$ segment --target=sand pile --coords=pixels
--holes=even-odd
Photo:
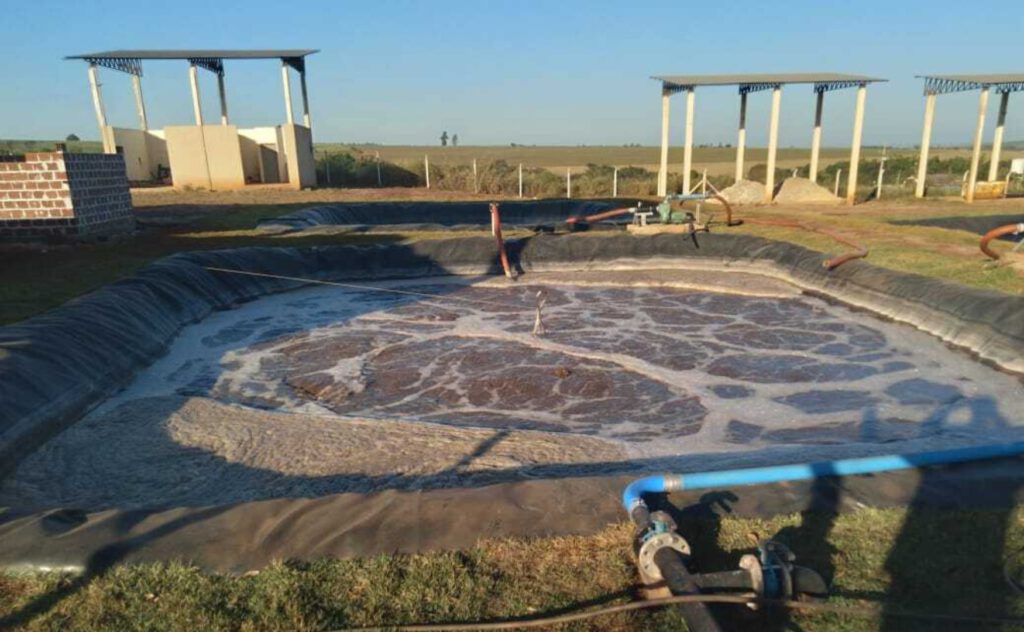
[[[763,184],[758,182],[747,180],[739,180],[734,184],[722,190],[721,194],[731,205],[746,205],[759,204],[763,203],[765,188]]]
[[[805,178],[792,177],[785,180],[775,198],[776,203],[793,203],[798,204],[805,203],[838,204],[841,200],[826,189]]]

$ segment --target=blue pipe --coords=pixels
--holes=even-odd
[[[908,454],[836,460],[805,464],[796,464],[684,474],[668,474],[645,477],[632,482],[624,490],[622,499],[624,508],[631,516],[634,509],[643,505],[642,494],[762,484],[811,479],[820,477],[857,475],[898,470],[924,466],[999,458],[1024,454],[1024,441]]]

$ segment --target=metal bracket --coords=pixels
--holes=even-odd
[[[662,581],[664,578],[654,559],[655,554],[662,548],[670,548],[688,557],[691,551],[688,542],[674,531],[667,531],[652,536],[643,543],[638,554],[638,567],[642,581],[646,584],[652,584]]]

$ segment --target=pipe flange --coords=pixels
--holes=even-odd
[[[670,548],[689,558],[691,550],[687,541],[681,536],[674,532],[663,532],[652,536],[643,543],[638,553],[638,567],[643,583],[650,584],[662,581],[664,578],[654,559],[656,553],[663,548]]]

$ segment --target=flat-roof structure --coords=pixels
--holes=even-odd
[[[129,180],[153,179],[167,163],[174,186],[200,186],[212,188],[236,188],[250,182],[287,182],[298,188],[315,185],[305,58],[319,51],[315,49],[256,49],[252,50],[224,49],[121,49],[72,55],[65,58],[87,61],[91,91],[105,153],[124,151]],[[224,60],[262,60],[280,59],[285,102],[286,124],[281,126],[243,130],[230,126],[224,79]],[[150,130],[141,85],[143,60],[179,60],[188,62],[195,127],[168,127],[161,131]],[[107,122],[98,75],[99,66],[131,75],[139,121],[139,131],[112,127]],[[198,68],[213,72],[217,77],[221,116],[220,129],[204,124],[198,82]],[[296,126],[292,105],[289,68],[299,73],[304,123]]]
[[[924,92],[926,101],[915,194],[919,198],[924,196],[931,134],[934,118],[936,95],[941,94],[980,90],[979,108],[972,148],[971,165],[964,195],[967,202],[973,202],[976,191],[984,125],[990,90],[994,89],[1001,94],[1000,106],[992,146],[992,151],[987,182],[997,181],[1000,156],[1010,93],[1024,90],[1024,73],[991,74],[942,74],[918,75],[917,78],[924,80]]]
[[[132,49],[99,52],[68,56],[67,59],[102,60],[132,59],[139,60],[182,60],[207,58],[212,59],[293,59],[298,60],[320,51],[316,49],[177,49],[173,50],[161,49]]]
[[[819,161],[824,94],[829,91],[856,87],[858,91],[847,193],[847,200],[852,203],[855,195],[867,84],[887,80],[870,76],[830,72],[814,73],[730,74],[706,75],[663,75],[651,77],[662,83],[662,119],[661,162],[659,171],[658,190],[659,195],[667,194],[670,103],[671,94],[686,91],[687,99],[683,175],[684,192],[690,192],[695,91],[698,86],[737,86],[740,97],[740,105],[735,177],[737,181],[743,178],[746,125],[747,95],[752,92],[772,90],[772,104],[770,118],[765,201],[770,202],[774,194],[774,180],[778,138],[778,125],[782,86],[789,84],[812,84],[816,98],[816,108],[812,141],[809,179],[816,181]]]

